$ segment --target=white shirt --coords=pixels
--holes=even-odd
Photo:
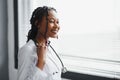
[[[48,48],[48,52],[46,53],[45,64],[43,68],[43,70],[42,70],[36,66],[36,65],[38,58],[36,50],[36,47],[33,41],[32,40],[28,40],[30,41],[24,45],[19,51],[18,56],[18,75],[17,80],[61,80],[61,71],[62,67],[60,62],[56,55],[55,54],[50,48],[49,46]]]

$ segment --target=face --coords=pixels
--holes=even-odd
[[[56,12],[52,10],[51,9],[48,13],[48,29],[46,35],[47,38],[51,37],[52,38],[56,38],[58,36],[58,32],[60,28],[59,23],[59,22]],[[45,33],[46,27],[46,17],[44,16],[41,23],[40,23],[38,27],[39,27],[39,30],[38,31],[43,34]]]

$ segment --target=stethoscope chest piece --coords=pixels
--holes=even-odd
[[[66,73],[67,72],[67,68],[65,67],[62,68],[62,73]]]

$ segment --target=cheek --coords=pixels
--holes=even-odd
[[[54,25],[53,24],[49,24],[48,27],[49,32],[53,27]]]
[[[48,27],[48,31],[47,29],[48,34],[51,33],[51,27]]]
[[[47,27],[51,28],[55,25],[52,23],[47,25],[49,26]]]
[[[40,27],[39,25],[39,31],[42,33],[46,32],[45,31],[46,26],[45,25],[41,25]]]

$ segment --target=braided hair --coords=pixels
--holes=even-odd
[[[43,6],[44,7],[39,7],[34,10],[33,12],[30,20],[31,28],[28,33],[27,39],[27,43],[30,39],[35,40],[36,36],[38,32],[38,27],[37,27],[39,22],[41,22],[43,17],[46,16],[46,30],[44,34],[44,38],[46,38],[46,35],[48,27],[48,18],[47,20],[48,15],[48,11],[52,10],[56,12],[57,12],[55,8],[51,7]],[[37,22],[37,23],[36,24],[36,22]]]

